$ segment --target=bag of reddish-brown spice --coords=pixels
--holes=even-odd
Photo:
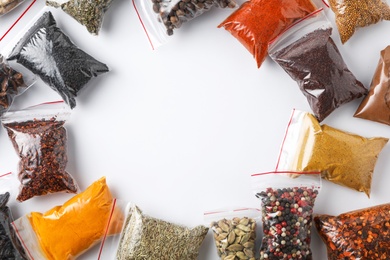
[[[256,197],[261,200],[263,235],[262,244],[260,250],[260,259],[312,259],[312,252],[310,248],[311,236],[312,219],[315,201],[321,187],[321,179],[320,172],[300,172],[276,171],[256,174],[251,175],[252,181]]]
[[[20,191],[17,200],[22,202],[36,196],[59,192],[76,193],[78,189],[76,182],[70,174],[66,170],[68,158],[67,153],[67,132],[64,125],[70,114],[70,110],[64,102],[54,102],[52,103],[47,103],[21,110],[7,112],[3,116],[2,122],[20,159],[18,166],[18,177],[20,181]]]
[[[285,29],[296,21],[315,11],[317,8],[311,0],[252,0],[242,4],[239,9],[234,12],[221,23],[218,27],[223,27],[233,35],[238,41],[242,43],[255,59],[259,68],[267,56],[269,40],[270,41]]]
[[[144,30],[153,49],[154,49],[164,44],[168,41],[168,37],[173,35],[174,31],[180,28],[185,23],[201,15],[205,12],[208,11],[214,7],[225,8],[234,8],[238,5],[235,0],[156,0],[132,0],[134,6]]]
[[[390,259],[390,203],[380,205],[348,212],[337,216],[325,215],[316,215],[314,218],[315,225],[320,236],[327,247],[328,259],[340,260],[349,259]]]
[[[269,53],[272,59],[277,63],[289,74],[291,78],[297,82],[301,91],[307,99],[313,112],[319,121],[322,121],[336,109],[344,104],[361,97],[367,93],[367,90],[360,81],[358,81],[350,70],[349,70],[331,36],[332,28],[330,23],[324,14],[322,8],[301,20],[285,31],[270,43],[269,49]]]

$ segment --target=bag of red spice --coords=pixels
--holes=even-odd
[[[361,82],[356,79],[345,63],[336,45],[331,37],[332,29],[331,25],[324,14],[322,9],[320,9],[300,20],[272,41],[269,46],[269,53],[272,59],[282,67],[299,86],[301,92],[305,95],[314,114],[320,122],[323,120],[337,108],[342,105],[363,96],[368,92]]]
[[[76,193],[78,189],[76,182],[70,174],[65,169],[68,161],[67,150],[67,131],[64,125],[70,114],[70,108],[62,101],[58,102],[46,103],[27,108],[22,110],[10,111],[3,115],[2,122],[19,157],[18,172],[18,177],[21,183],[19,194],[16,199],[21,202],[25,201],[33,197],[59,192]]]
[[[175,30],[181,28],[182,24],[191,20],[201,15],[205,12],[213,8],[211,7],[228,8],[234,8],[238,5],[235,0],[205,0],[201,1],[197,0],[132,0],[134,6],[144,30],[153,49],[154,49],[164,44],[168,41],[169,36],[172,36]]]
[[[312,218],[315,201],[321,188],[321,179],[320,172],[304,172],[282,171],[275,171],[256,174],[251,176],[255,194],[261,201],[263,232],[262,244],[260,250],[260,259],[312,259],[312,253],[310,248],[311,236]]]

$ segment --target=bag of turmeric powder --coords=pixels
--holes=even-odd
[[[277,163],[276,170],[303,171],[320,171],[322,178],[343,186],[365,193],[369,198],[370,194],[372,178],[376,162],[381,151],[388,141],[388,138],[379,137],[367,138],[354,134],[342,131],[324,124],[320,125],[317,119],[312,114],[302,111],[294,110],[284,138]]]
[[[116,201],[111,194],[104,176],[91,185],[83,192],[75,196],[60,206],[55,207],[45,213],[32,212],[20,218],[13,222],[13,226],[27,253],[31,259],[38,259],[59,260],[74,259],[100,241],[108,229],[108,234],[115,234],[120,233],[124,218],[123,213],[114,206]],[[115,228],[106,229],[108,225]]]

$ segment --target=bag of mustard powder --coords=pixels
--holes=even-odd
[[[45,213],[33,212],[26,215],[13,222],[13,226],[27,253],[31,259],[65,260],[75,259],[84,252],[100,241],[105,235],[105,231],[108,230],[109,235],[120,233],[124,218],[123,214],[115,206],[116,200],[113,198],[107,185],[105,177],[102,177],[91,185],[83,192],[75,196],[60,206],[55,207]],[[115,229],[107,228],[109,226],[120,227]]]
[[[379,137],[367,138],[354,134],[342,131],[324,124],[320,125],[316,118],[310,113],[294,110],[283,141],[276,168],[277,171],[285,170],[294,171],[320,171],[322,178],[343,186],[365,193],[369,198],[370,194],[372,178],[375,165],[378,158],[379,154],[388,141],[388,138]]]

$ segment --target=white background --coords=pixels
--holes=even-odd
[[[81,92],[70,119],[66,125],[69,135],[69,157],[68,170],[74,177],[82,190],[102,176],[106,176],[110,188],[117,198],[134,202],[148,215],[192,227],[204,223],[203,216],[204,211],[235,206],[260,208],[260,202],[252,192],[250,174],[273,170],[288,121],[293,108],[310,111],[308,103],[296,84],[278,65],[268,57],[259,70],[251,54],[228,32],[217,27],[233,10],[215,8],[183,26],[170,38],[168,43],[153,52],[130,0],[116,0],[106,14],[99,36],[91,36],[85,28],[59,10],[52,10],[59,27],[82,49],[109,66],[111,71],[96,78]],[[372,183],[371,200],[364,194],[325,181],[315,207],[315,213],[337,214],[390,201],[389,185],[390,181],[390,147],[386,145],[377,162]],[[390,22],[383,22],[358,31],[346,44],[342,46],[336,28],[332,34],[350,70],[368,88],[377,64],[380,51],[390,44]],[[361,100],[356,100],[339,108],[322,122],[328,125],[368,137],[377,136],[390,137],[390,126],[352,117]],[[55,194],[29,200],[23,203],[12,203],[12,209],[16,218],[31,211],[44,212],[72,197],[72,194]],[[15,100],[13,108],[17,109],[47,101],[58,100],[60,96],[39,80],[35,85]],[[5,130],[0,128],[0,174],[16,170],[18,159]],[[39,0],[0,43],[0,51],[29,21],[44,5],[44,0]],[[10,13],[0,18],[0,35],[1,37],[32,1],[27,1]],[[201,248],[199,259],[214,260],[218,259],[210,230]],[[326,249],[313,227],[312,251],[315,259],[326,259]],[[96,259],[98,248],[94,248],[78,259]],[[328,17],[334,26],[334,13],[327,12]],[[257,237],[261,238],[260,224]]]

